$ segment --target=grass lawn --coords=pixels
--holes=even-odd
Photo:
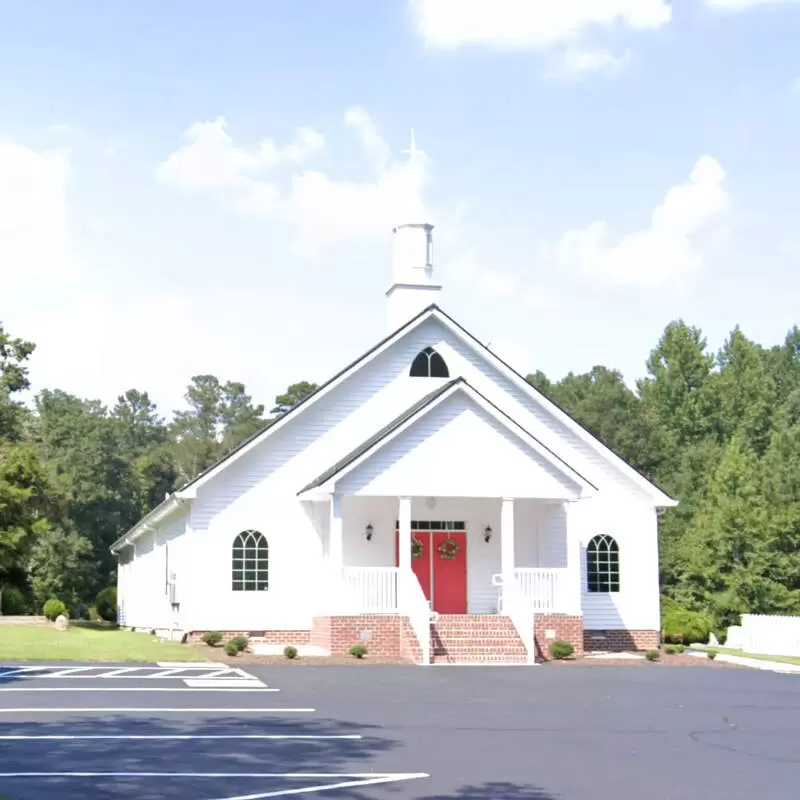
[[[202,651],[179,643],[162,641],[148,634],[116,630],[110,627],[82,626],[78,623],[72,625],[68,631],[60,632],[49,626],[32,626],[16,625],[0,626],[0,661],[44,661],[53,662],[66,661],[111,662],[205,661],[209,660]]]
[[[784,656],[777,656],[747,653],[736,649],[721,647],[714,647],[704,646],[702,647],[694,647],[691,649],[700,649],[708,651],[713,651],[722,654],[738,656],[759,660],[769,661],[796,665],[800,665],[800,657]]]

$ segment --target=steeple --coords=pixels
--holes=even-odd
[[[432,244],[433,225],[429,223],[422,201],[422,190],[425,177],[424,159],[425,153],[416,147],[415,135],[412,128],[409,150],[402,151],[408,155],[408,162],[404,170],[405,177],[399,222],[393,229],[393,283],[387,292],[387,314],[388,332],[394,331],[429,305],[437,301],[441,286],[433,281]]]

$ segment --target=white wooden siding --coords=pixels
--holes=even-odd
[[[545,460],[463,393],[457,392],[420,418],[393,440],[381,447],[337,484],[336,490],[344,495],[363,494],[386,496],[527,497],[551,498],[576,496],[579,491],[577,484],[568,480]]]

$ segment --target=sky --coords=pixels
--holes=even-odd
[[[443,284],[440,306],[523,374],[540,369],[553,379],[601,365],[620,370],[630,383],[645,373],[646,359],[668,322],[680,318],[702,329],[715,352],[736,325],[762,345],[778,344],[798,318],[800,247],[798,179],[800,172],[800,0],[300,0],[293,2],[190,0],[0,0],[0,320],[8,332],[38,345],[30,363],[33,389],[58,388],[109,403],[128,388],[147,390],[165,416],[181,406],[190,376],[209,373],[244,383],[256,401],[267,404],[293,381],[324,381],[386,335],[386,291],[391,281],[391,227],[400,223],[409,179],[434,230],[434,274]],[[425,157],[412,177],[407,156],[411,128]]]

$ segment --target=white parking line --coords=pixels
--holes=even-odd
[[[272,714],[313,713],[317,710],[313,708],[259,708],[255,707],[239,708],[218,707],[214,708],[133,708],[127,707],[123,708],[71,707],[53,708],[49,707],[33,708],[6,708],[0,707],[0,714],[58,713],[85,713],[96,712],[109,714],[110,713],[195,713]]]
[[[0,735],[0,741],[61,741],[104,740],[132,740],[136,741],[151,740],[174,740],[178,741],[205,740],[361,740],[363,736],[354,734],[346,735],[279,734],[223,734],[219,735],[205,734],[145,735],[102,734],[94,735],[51,735]]]
[[[106,686],[98,687],[0,687],[0,692],[128,692],[170,692],[177,693],[200,692],[279,692],[281,689],[265,687],[262,683],[260,687],[245,685],[240,688],[231,685],[225,686],[217,683],[215,687],[195,688],[190,687],[179,689],[172,687],[110,687]]]
[[[208,688],[223,687],[227,686],[237,688],[258,688],[267,686],[264,683],[256,678],[247,679],[241,678],[220,678],[218,679],[185,679],[184,682],[187,687],[194,688]]]

